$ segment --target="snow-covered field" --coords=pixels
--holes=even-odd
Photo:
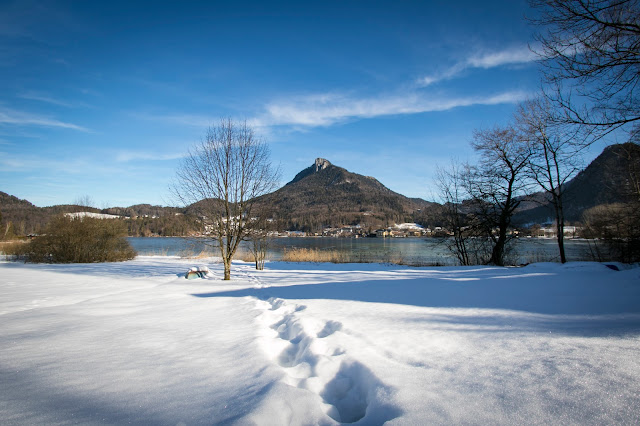
[[[268,263],[266,271],[255,271],[250,264],[234,263],[231,282],[223,282],[221,266],[209,262],[213,277],[186,281],[184,272],[203,261],[163,257],[141,257],[126,263],[78,265],[30,265],[0,261],[0,423],[5,424],[321,424],[352,423],[375,424],[640,424],[640,268],[617,271],[594,263],[535,264],[522,268],[471,267],[417,268],[370,264],[306,264]]]

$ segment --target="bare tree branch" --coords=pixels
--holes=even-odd
[[[584,128],[585,143],[589,143],[615,130],[640,121],[640,103],[638,97],[640,78],[640,0],[530,0],[530,4],[541,12],[540,17],[531,21],[542,29],[536,38],[542,47],[534,49],[541,59],[546,82],[550,85],[546,92],[547,97],[563,109],[563,114],[555,117],[567,123],[578,124]]]

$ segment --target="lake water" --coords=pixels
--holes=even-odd
[[[286,249],[299,248],[308,248],[322,250],[335,250],[349,253],[352,259],[369,262],[387,262],[400,260],[404,263],[418,265],[456,265],[457,261],[440,239],[432,238],[356,238],[306,237],[288,237],[272,239],[268,256],[268,260],[279,260]],[[131,237],[127,239],[140,255],[171,255],[184,256],[205,251],[209,251],[217,255],[217,248],[211,247],[211,241],[204,239],[188,239],[176,237],[154,238]],[[522,238],[515,241],[513,256],[516,264],[546,261],[559,261],[557,241],[553,239]],[[585,260],[589,242],[582,240],[569,240],[564,242],[568,261]],[[248,246],[244,241],[240,248],[246,250]]]

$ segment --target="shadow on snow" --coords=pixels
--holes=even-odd
[[[466,274],[460,270],[438,273],[420,277],[405,276],[399,279],[376,279],[360,281],[326,282],[311,284],[242,289],[228,291],[191,294],[198,298],[219,297],[253,297],[263,300],[271,298],[292,299],[317,299],[405,305],[432,308],[458,308],[521,311],[530,315],[514,315],[503,312],[484,312],[479,315],[472,313],[445,315],[427,313],[430,321],[437,321],[444,326],[468,326],[477,331],[479,326],[489,331],[498,323],[497,331],[531,331],[532,324],[537,329],[561,330],[565,333],[580,335],[600,335],[623,334],[640,332],[640,284],[629,280],[621,283],[615,281],[621,272],[611,271],[595,271],[602,276],[589,279],[593,271],[584,271],[573,274],[541,273],[525,274],[513,271],[500,275],[492,267],[491,271],[468,270]],[[416,322],[425,320],[417,317]]]

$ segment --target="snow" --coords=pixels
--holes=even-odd
[[[122,217],[118,215],[105,214],[90,212],[76,212],[74,213],[65,213],[65,216],[70,217],[75,219],[78,218],[84,218],[86,217],[100,219],[117,219]]]
[[[78,265],[33,265],[0,261],[0,416],[3,424],[296,424],[566,424],[640,424],[640,267],[616,271],[598,263],[534,264],[521,268],[475,267],[418,268],[373,264],[308,264],[268,262],[264,271],[255,271],[249,263],[234,263],[231,282],[222,281],[222,265],[209,261],[156,256],[121,263]],[[185,280],[186,270],[210,268],[206,278]]]
[[[394,227],[395,229],[408,230],[420,230],[425,229],[420,225],[416,223],[402,223],[400,224],[395,224]]]

